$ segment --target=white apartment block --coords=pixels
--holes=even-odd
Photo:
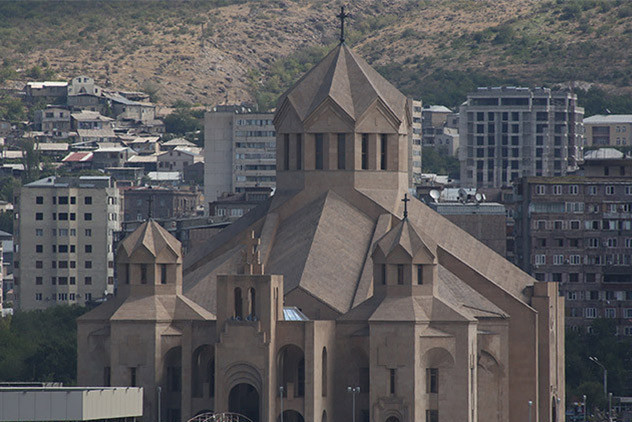
[[[113,240],[115,232],[120,230],[120,203],[119,192],[111,178],[102,176],[92,177],[85,176],[73,178],[52,176],[22,186],[16,205],[17,212],[15,223],[16,257],[14,263],[14,277],[17,308],[22,310],[43,309],[59,304],[79,304],[100,299],[114,291]]]
[[[253,113],[249,109],[239,106],[218,106],[205,114],[205,146],[204,150],[205,160],[205,188],[206,210],[209,203],[214,202],[224,194],[245,192],[246,188],[261,187],[275,188],[276,184],[276,134],[272,121],[273,113]]]
[[[409,152],[409,183],[411,187],[421,183],[422,163],[422,100],[411,100],[412,106],[412,135],[411,144]]]
[[[577,96],[567,92],[554,92],[547,88],[497,87],[490,88],[484,87],[468,95],[467,100],[460,108],[460,135],[459,158],[461,165],[461,185],[468,187],[490,187],[497,188],[509,185],[512,181],[525,176],[565,176],[569,170],[575,170],[582,159],[583,135],[583,108],[577,106]]]

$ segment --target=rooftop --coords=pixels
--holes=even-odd
[[[44,188],[42,187],[61,188],[67,188],[71,187],[76,188],[104,188],[113,187],[113,180],[108,176],[90,176],[66,177],[50,176],[24,185],[25,187]]]
[[[587,151],[584,154],[584,160],[609,159],[624,159],[624,153],[614,148],[598,148],[600,149]]]
[[[596,115],[588,117],[583,119],[583,124],[632,124],[632,114],[609,114],[607,115]]]
[[[430,106],[424,106],[422,110],[423,111],[437,112],[446,113],[452,113],[452,110],[442,105],[432,105]]]
[[[64,87],[68,86],[68,82],[49,81],[46,81],[42,82],[27,82],[27,86],[33,89],[41,89],[47,87]]]

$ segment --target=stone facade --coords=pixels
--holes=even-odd
[[[410,102],[344,44],[340,44],[279,100],[274,122],[277,135],[277,190],[274,196],[182,258],[178,242],[153,221],[147,222],[122,242],[118,252],[119,296],[78,319],[78,383],[85,384],[142,385],[145,389],[145,420],[155,420],[159,393],[167,421],[183,421],[202,411],[237,412],[257,422],[285,421],[352,421],[352,402],[355,398],[356,420],[378,422],[447,421],[527,421],[530,409],[534,420],[549,422],[564,420],[557,400],[564,402],[564,299],[559,297],[555,283],[539,283],[420,202],[407,200],[409,139],[412,123]]]

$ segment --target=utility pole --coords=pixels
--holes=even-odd
[[[347,392],[352,394],[352,422],[355,422],[355,408],[356,394],[360,394],[360,387],[358,386],[354,387],[348,386],[347,388]]]

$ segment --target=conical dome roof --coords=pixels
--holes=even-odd
[[[430,260],[434,261],[436,258],[437,245],[430,237],[413,226],[407,218],[405,218],[397,224],[376,242],[376,250],[378,247],[387,258],[398,246],[402,248],[409,254],[411,258],[414,258],[423,250]]]
[[[343,42],[335,48],[284,94],[280,98],[276,107],[280,111],[287,101],[294,108],[300,119],[304,121],[328,98],[332,100],[354,121],[358,120],[376,100],[381,101],[388,110],[401,122],[405,120],[406,106],[406,97],[396,88],[385,79],[365,61],[350,50]]]
[[[129,257],[137,250],[141,248],[145,249],[155,257],[158,257],[162,251],[166,248],[170,249],[179,259],[181,255],[181,243],[165,229],[153,220],[149,220],[144,223],[122,241],[118,249],[119,255],[122,251]]]

